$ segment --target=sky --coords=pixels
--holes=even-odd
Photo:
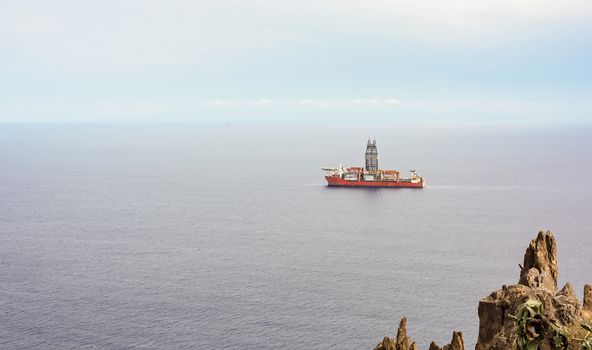
[[[296,1],[232,0],[119,0],[86,1],[0,0],[0,122],[250,122],[336,122],[453,123],[592,124],[592,0],[523,0],[519,1],[431,0],[302,0]]]

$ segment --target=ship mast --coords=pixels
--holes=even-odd
[[[378,153],[375,139],[372,140],[372,142],[369,138],[368,141],[365,156],[365,170],[370,172],[373,171],[378,171]]]

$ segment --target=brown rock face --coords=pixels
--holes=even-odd
[[[489,349],[489,347],[480,345],[484,344],[504,344],[512,341],[513,331],[513,323],[508,317],[510,311],[514,312],[512,307],[520,300],[527,300],[528,287],[521,285],[514,285],[516,286],[505,287],[493,293],[479,302],[478,311],[479,321],[479,335],[476,350]]]
[[[544,232],[540,231],[536,239],[532,240],[524,256],[524,260],[519,283],[532,288],[545,287],[553,293],[557,292],[557,279],[558,275],[557,260],[557,249],[555,240],[551,231]]]
[[[583,309],[587,311],[592,311],[592,285],[588,284],[587,283],[584,287],[584,292]]]
[[[584,286],[584,295],[582,312],[581,313],[583,318],[587,320],[592,320],[592,285],[588,284]]]

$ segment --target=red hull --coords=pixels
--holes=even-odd
[[[326,181],[327,179],[328,186],[360,187],[388,187],[411,188],[423,188],[425,183],[424,184],[423,178],[420,182],[414,183],[410,182],[394,181],[349,181],[336,176],[325,176]]]

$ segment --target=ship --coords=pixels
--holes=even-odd
[[[399,171],[395,170],[381,170],[378,166],[378,152],[375,139],[368,139],[365,155],[365,167],[351,167],[345,168],[341,164],[339,168],[323,167],[322,170],[326,172],[325,176],[328,186],[357,187],[378,187],[411,188],[423,188],[425,184],[423,177],[417,175],[416,170],[410,170],[410,177],[401,177]]]

